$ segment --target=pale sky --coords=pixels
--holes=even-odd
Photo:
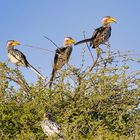
[[[101,0],[39,0],[0,0],[0,18],[1,16],[0,25],[0,61],[2,62],[7,61],[6,46],[7,40],[13,39],[21,42],[21,44],[25,44],[32,45],[52,50],[54,51],[56,48],[47,40],[42,36],[45,35],[49,37],[54,41],[60,46],[63,44],[64,37],[69,36],[73,37],[77,41],[83,39],[82,31],[86,31],[86,36],[89,37],[91,36],[95,28],[101,26],[101,18],[105,16],[111,16],[116,18],[118,22],[117,24],[112,24],[112,35],[110,39],[111,50],[118,50],[122,51],[133,50],[139,53],[139,41],[140,39],[139,34],[140,30],[139,26],[140,22],[140,0],[116,0],[118,1],[110,0],[105,1]],[[16,48],[24,53],[30,63],[36,68],[41,68],[41,73],[45,76],[51,74],[52,67],[54,54],[41,51],[26,47],[21,45]],[[69,63],[74,65],[78,67],[81,63],[81,56],[82,50],[86,45],[85,44],[78,46],[74,46],[70,61]],[[30,70],[22,67],[20,69],[28,82],[34,82],[37,80],[37,76]],[[86,51],[86,64],[89,65],[91,64],[91,59],[87,50]],[[15,65],[9,62],[8,66],[15,69]],[[135,69],[139,69],[139,66],[135,66],[134,65]],[[106,47],[101,46],[103,50]],[[92,50],[93,52],[96,50]]]

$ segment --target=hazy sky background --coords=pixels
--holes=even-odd
[[[120,51],[135,50],[139,54],[140,28],[140,0],[105,0],[65,0],[0,0],[0,18],[1,16],[0,25],[0,61],[7,61],[6,46],[7,40],[13,39],[21,42],[21,44],[27,44],[49,49],[54,51],[56,48],[47,40],[42,36],[44,35],[48,36],[57,44],[61,46],[63,42],[64,37],[69,36],[73,37],[77,41],[84,38],[82,32],[86,30],[86,36],[89,37],[92,35],[93,30],[101,25],[100,21],[102,17],[109,15],[114,17],[118,20],[118,24],[112,24],[112,35],[110,39],[111,50],[122,50]],[[30,63],[36,68],[41,67],[41,73],[45,76],[51,74],[52,67],[54,54],[41,51],[26,47],[21,45],[16,48],[21,50],[25,55]],[[85,44],[79,46],[75,46],[69,63],[77,66],[78,67],[81,63],[81,54],[82,50],[85,46]],[[35,82],[37,79],[37,77],[32,71],[22,67],[20,69],[28,82]],[[87,50],[86,57],[86,61],[87,65],[91,65],[91,59]],[[11,63],[9,63],[8,66],[14,68],[16,67]],[[140,66],[135,66],[138,70]],[[102,47],[103,50],[106,47]],[[96,50],[92,50],[93,52]]]

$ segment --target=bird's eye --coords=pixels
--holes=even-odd
[[[12,46],[13,42],[9,42],[9,46]]]

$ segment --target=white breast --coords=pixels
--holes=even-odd
[[[8,52],[8,56],[9,60],[15,64],[18,63],[18,60],[9,53]]]

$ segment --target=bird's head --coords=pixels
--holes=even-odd
[[[105,16],[107,17],[102,18],[101,22],[103,26],[107,25],[111,23],[116,23],[118,21],[114,18],[109,16]]]
[[[63,44],[65,47],[70,46],[71,46],[71,45],[76,43],[75,40],[70,37],[66,37],[64,40],[64,44]]]
[[[52,113],[47,111],[48,112],[45,112],[43,116],[45,119],[52,120],[54,119]]]
[[[50,119],[52,116],[53,115],[49,112],[45,112],[44,114],[44,118]]]
[[[8,41],[7,42],[7,46],[12,47],[17,46],[15,45],[20,45],[20,42],[14,40],[10,40]]]

